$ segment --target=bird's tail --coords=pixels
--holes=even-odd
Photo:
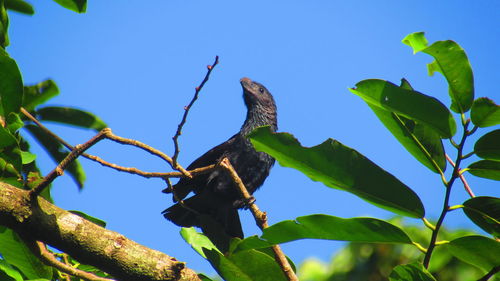
[[[239,217],[238,210],[231,205],[223,204],[216,204],[217,198],[207,198],[208,194],[198,194],[183,201],[183,205],[180,203],[175,204],[162,212],[165,218],[179,226],[186,227],[196,226],[201,228],[203,233],[223,252],[227,251],[229,246],[229,240],[233,237],[243,238],[243,233]]]

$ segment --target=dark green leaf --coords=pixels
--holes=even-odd
[[[204,254],[214,268],[223,279],[227,281],[239,281],[237,280],[246,281],[252,281],[253,279],[249,276],[244,273],[241,268],[240,268],[227,258],[221,254],[218,250],[214,249],[211,250],[205,249]]]
[[[34,14],[34,10],[31,4],[22,0],[5,0],[5,2],[4,4],[7,9],[15,11],[21,13],[25,14],[32,15]]]
[[[206,259],[208,258],[206,257],[203,249],[218,251],[218,250],[214,244],[210,241],[208,237],[207,237],[201,233],[198,233],[193,227],[187,228],[183,227],[180,232],[180,233],[182,237],[196,252]]]
[[[350,89],[351,92],[361,97],[366,102],[373,106],[381,108],[387,111],[392,112],[428,126],[436,131],[442,138],[450,138],[456,133],[456,126],[455,121],[449,110],[438,100],[434,98],[412,90],[405,89],[387,81],[375,79],[368,80],[364,80],[356,84],[356,88]]]
[[[4,260],[0,258],[0,280],[5,281],[22,281],[24,280],[21,274],[8,263]]]
[[[451,242],[445,245],[452,255],[459,259],[482,269],[487,272],[500,265],[500,243],[492,239],[482,236],[474,235],[472,236],[466,236],[450,241]]]
[[[45,107],[37,110],[36,113],[39,119],[45,121],[52,121],[76,126],[86,128],[93,129],[99,131],[105,128],[106,124],[100,119],[96,116],[88,112],[73,108],[65,107]]]
[[[404,265],[399,265],[394,268],[389,277],[389,281],[436,281],[436,279],[424,268],[422,264],[418,262],[413,263]]]
[[[106,222],[102,220],[95,217],[89,215],[80,211],[72,210],[68,211],[79,216],[102,227],[106,227]]]
[[[476,155],[484,159],[493,160],[500,160],[500,129],[498,129],[488,133],[483,136],[475,143],[474,147],[474,151]]]
[[[79,13],[84,13],[86,12],[87,2],[86,0],[53,0],[62,6],[63,7],[76,12]]]
[[[494,180],[500,181],[500,161],[486,160],[481,160],[471,164],[467,167],[467,171],[475,176]]]
[[[0,116],[8,116],[12,112],[16,113],[19,112],[22,101],[23,93],[23,84],[21,74],[17,65],[15,61],[11,58],[8,55],[3,49],[0,49]]]
[[[479,98],[475,100],[472,106],[471,111],[471,120],[473,124],[479,127],[487,127],[496,125],[500,124],[500,106],[496,105],[493,100],[488,98],[484,97],[483,98]]]
[[[46,102],[50,99],[58,95],[59,94],[59,90],[57,86],[54,81],[49,79],[41,82],[37,84],[24,87],[24,91],[23,106],[27,111],[34,111],[35,107]]]
[[[17,235],[16,233],[9,229],[4,227],[0,227],[0,253],[7,262],[17,267],[29,279],[44,278],[51,279],[52,275],[52,271],[51,267],[47,266],[40,261],[22,241]]]
[[[18,114],[12,112],[7,116],[6,121],[7,124],[6,128],[13,134],[25,125],[21,119]]]
[[[282,166],[294,168],[302,172],[315,181],[319,181],[330,187],[350,192],[375,205],[402,215],[419,218],[423,217],[425,213],[422,203],[418,196],[408,187],[396,178],[356,151],[343,145],[337,141],[330,139],[317,146],[309,148],[304,147],[289,133],[271,133],[268,127],[262,127],[253,131],[249,136],[254,146],[257,150],[265,152],[277,159]]]
[[[49,154],[55,162],[59,163],[70,153],[63,150],[63,146],[47,134],[43,130],[36,126],[32,125],[26,125],[25,127],[40,144]],[[85,180],[85,174],[78,160],[75,160],[70,164],[66,170],[73,179],[77,185],[79,189],[81,189]]]
[[[403,39],[403,43],[412,47],[415,53],[421,51],[434,57],[435,61],[428,65],[429,74],[432,75],[436,71],[442,73],[448,82],[449,86],[449,93],[452,101],[451,109],[458,113],[464,113],[468,111],[472,105],[474,98],[474,85],[472,68],[465,52],[456,42],[450,40],[442,41],[438,41],[426,48],[427,42],[422,31],[408,35]]]
[[[19,145],[15,144],[8,147],[3,148],[0,152],[0,172],[3,172],[3,177],[12,177],[10,176],[20,177],[21,175],[22,164],[21,151],[18,146]]]
[[[0,127],[0,148],[9,147],[7,146],[15,145],[17,142],[16,138],[5,128],[1,126]]]
[[[463,203],[464,207],[463,210],[468,217],[477,225],[487,232],[498,238],[500,235],[500,200],[499,198],[483,196],[478,196],[468,200]]]

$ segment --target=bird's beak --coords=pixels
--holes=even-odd
[[[252,80],[248,79],[250,78],[245,77],[240,79],[240,83],[244,89],[245,88],[248,89],[252,82]]]

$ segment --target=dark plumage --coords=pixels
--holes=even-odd
[[[197,176],[191,179],[183,178],[173,187],[179,199],[183,199],[191,192],[195,192],[194,196],[184,200],[185,208],[178,203],[163,211],[165,218],[180,226],[186,227],[197,226],[220,248],[227,248],[228,239],[220,236],[237,237],[243,238],[243,234],[237,209],[245,206],[232,180],[225,171],[219,169],[209,173]],[[240,131],[223,143],[211,149],[189,165],[188,170],[217,163],[224,157],[228,158],[250,193],[254,192],[262,185],[275,161],[272,157],[262,152],[257,152],[246,137],[252,130],[259,126],[270,125],[272,131],[277,131],[277,115],[275,102],[269,91],[262,85],[247,78],[241,78],[241,83],[243,90],[243,96],[247,109],[246,119]]]

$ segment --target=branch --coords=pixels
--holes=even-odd
[[[187,116],[191,107],[197,99],[200,91],[208,80],[211,73],[214,68],[218,63],[218,56],[216,56],[213,64],[208,66],[207,67],[208,70],[203,80],[199,86],[195,88],[195,93],[191,101],[184,109],[185,110],[181,121],[178,126],[177,130],[174,136],[173,137],[174,147],[175,149],[173,157],[172,156],[173,162],[173,168],[177,170],[177,159],[180,152],[178,141],[179,136],[182,134],[182,128],[186,122],[187,120]]]
[[[259,210],[252,195],[248,192],[241,179],[228,159],[224,158],[219,164],[228,172],[232,179],[236,184],[240,193],[244,199],[247,203],[255,219],[257,224],[261,230],[263,230],[268,227],[267,218],[266,213]],[[273,245],[272,249],[275,255],[275,261],[279,264],[281,268],[288,280],[293,281],[297,281],[299,280],[295,274],[288,261],[286,257],[282,251],[279,245]]]
[[[59,208],[40,197],[31,200],[28,191],[0,182],[0,224],[8,227],[32,240],[40,241],[67,253],[82,263],[92,265],[120,280],[154,281],[161,280],[200,280],[194,271],[185,267],[185,263],[178,261],[174,258],[155,250],[150,249],[131,240],[118,233],[105,229],[78,216]]]
[[[459,177],[463,184],[465,189],[467,192],[471,197],[475,197],[475,195],[468,184],[468,183],[465,178],[465,177],[461,172],[460,174],[461,169],[458,169]],[[456,166],[452,159],[446,154],[445,154],[447,161],[454,167]],[[465,159],[465,157],[460,158],[463,159]]]

